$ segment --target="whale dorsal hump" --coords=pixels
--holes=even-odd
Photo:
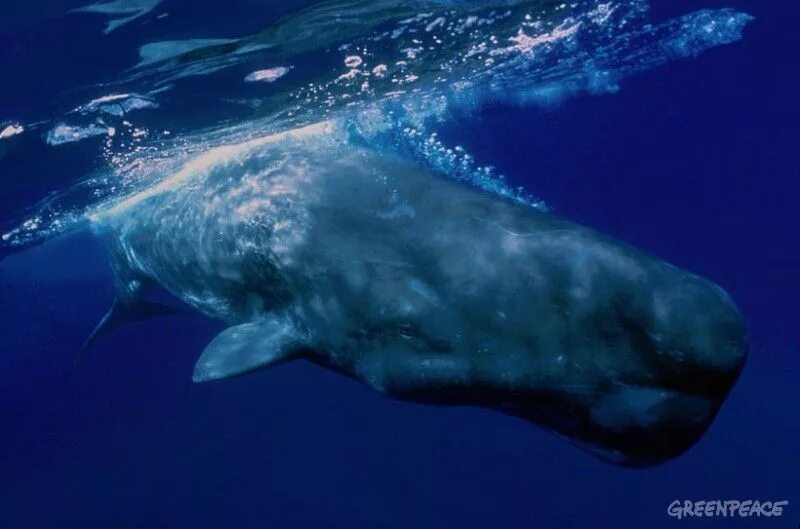
[[[288,315],[270,315],[263,319],[227,328],[211,341],[201,355],[196,364],[193,377],[194,382],[202,382],[221,379],[243,374],[259,369],[272,366],[297,358],[306,343]]]

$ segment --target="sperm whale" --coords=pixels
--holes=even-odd
[[[196,382],[220,380],[294,360],[306,360],[352,378],[392,398],[432,404],[480,406],[523,418],[562,436],[599,458],[623,466],[647,466],[665,462],[690,448],[707,429],[738,376],[748,351],[744,320],[727,294],[717,285],[588,228],[453,181],[396,156],[344,141],[329,121],[204,152],[160,184],[95,215],[94,224],[107,241],[117,284],[117,299],[88,344],[123,321],[165,313],[145,298],[149,289],[158,284],[195,309],[228,325],[202,352],[192,374]]]

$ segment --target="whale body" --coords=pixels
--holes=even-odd
[[[117,300],[89,343],[122,320],[147,316],[145,296],[151,286],[160,285],[197,310],[230,325],[204,349],[193,371],[195,382],[223,379],[301,358],[353,378],[392,398],[432,404],[480,406],[517,416],[555,432],[602,459],[630,467],[662,463],[690,448],[708,427],[741,370],[748,349],[743,319],[726,293],[712,283],[590,229],[445,178],[395,156],[345,142],[328,122],[203,153],[166,182],[99,215],[94,222],[107,238],[118,289]]]

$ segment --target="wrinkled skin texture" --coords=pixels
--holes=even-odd
[[[728,296],[716,285],[578,225],[449,181],[392,157],[338,142],[328,133],[315,132],[308,137],[284,137],[206,156],[209,162],[185,183],[136,203],[106,219],[121,298],[133,300],[150,284],[158,283],[192,306],[233,326],[208,346],[195,370],[195,381],[223,378],[295,358],[306,359],[356,379],[393,398],[427,403],[482,406],[518,416],[561,434],[597,456],[621,465],[643,466],[664,462],[688,449],[708,427],[742,367],[747,349],[744,323]]]

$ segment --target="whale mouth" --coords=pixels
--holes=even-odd
[[[724,291],[711,283],[693,278],[687,288],[693,292],[690,303],[680,309],[698,315],[693,317],[680,316],[670,320],[667,326],[673,334],[655,335],[646,331],[644,326],[622,317],[621,323],[639,359],[643,361],[644,371],[637,377],[622,377],[589,406],[586,417],[590,426],[584,439],[591,439],[586,446],[595,455],[623,466],[644,467],[659,464],[678,456],[692,447],[707,430],[742,371],[748,354],[747,332],[743,319]]]
[[[624,467],[645,468],[665,463],[681,455],[694,446],[707,430],[718,412],[727,393],[682,391],[654,385],[637,385],[617,383],[611,389],[593,392],[590,397],[585,394],[536,391],[525,395],[518,394],[506,400],[500,409],[505,412],[525,419],[548,429],[602,460]],[[735,381],[735,376],[728,379],[728,390]]]
[[[719,409],[727,391],[721,393],[678,391],[657,386],[620,386],[597,400],[588,411],[590,425],[588,438],[593,440],[594,452],[602,458],[625,466],[644,467],[664,462],[681,454],[690,448],[708,428]],[[734,381],[729,380],[728,389]]]
[[[628,326],[628,332],[640,338],[633,340],[639,355],[645,360],[646,376],[636,380],[616,380],[589,405],[584,416],[588,428],[577,433],[576,442],[600,458],[622,466],[645,467],[660,464],[681,455],[692,447],[708,429],[743,369],[748,353],[745,326],[737,311],[727,302],[713,306],[718,310],[718,318],[713,325],[705,325],[694,333],[705,332],[709,334],[708,349],[659,347],[664,341],[642,338],[642,328]]]

